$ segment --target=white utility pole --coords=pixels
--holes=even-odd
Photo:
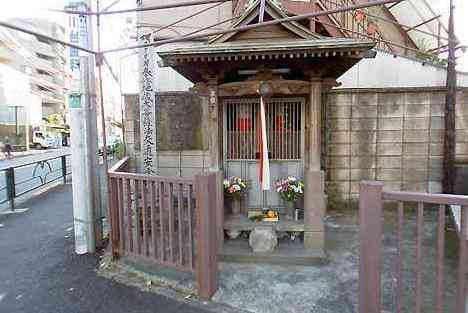
[[[94,253],[96,246],[101,246],[102,236],[102,231],[100,201],[100,188],[98,170],[97,139],[96,89],[94,72],[95,64],[94,56],[84,55],[76,49],[70,48],[70,67],[73,73],[70,96],[70,122],[72,158],[73,209],[75,237],[75,250],[77,254]],[[83,47],[92,48],[92,26],[89,16],[70,15],[70,41]],[[75,10],[86,11],[91,7],[91,0],[86,1],[70,1],[69,6]]]

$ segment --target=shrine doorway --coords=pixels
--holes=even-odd
[[[270,161],[270,191],[262,191],[259,182],[259,153],[258,149],[259,113],[260,101],[259,97],[251,98],[227,98],[223,100],[224,124],[223,144],[225,177],[238,176],[246,179],[249,185],[247,195],[243,198],[242,209],[255,208],[279,208],[285,206],[275,189],[275,181],[288,176],[294,176],[302,179],[304,171],[304,119],[305,97],[274,97],[267,100],[266,107],[266,114],[268,149],[268,153]]]

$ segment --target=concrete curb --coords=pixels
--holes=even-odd
[[[171,282],[163,277],[137,270],[129,265],[122,261],[111,261],[111,256],[107,254],[103,257],[97,270],[98,275],[115,281],[128,286],[136,287],[142,291],[155,293],[169,298],[173,300],[215,313],[250,313],[252,312],[232,307],[228,305],[211,301],[203,301],[189,288],[181,288],[177,286],[172,286]]]

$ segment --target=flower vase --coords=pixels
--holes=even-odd
[[[287,217],[293,218],[294,216],[295,205],[295,201],[286,201],[285,204],[285,212]]]
[[[231,204],[232,206],[232,214],[235,216],[239,216],[241,212],[241,203],[240,198],[234,197]]]

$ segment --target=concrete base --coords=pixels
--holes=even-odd
[[[220,261],[228,262],[251,263],[261,263],[287,265],[293,265],[312,266],[328,264],[328,259],[323,249],[305,249],[303,244],[298,238],[297,241],[292,241],[289,239],[278,239],[279,243],[275,251],[267,253],[254,253],[250,247],[248,241],[244,239],[228,240],[226,241],[222,250],[219,255]]]
[[[324,249],[325,239],[325,233],[323,232],[311,232],[307,231],[305,232],[304,233],[304,249],[315,251],[318,250],[322,250]]]

